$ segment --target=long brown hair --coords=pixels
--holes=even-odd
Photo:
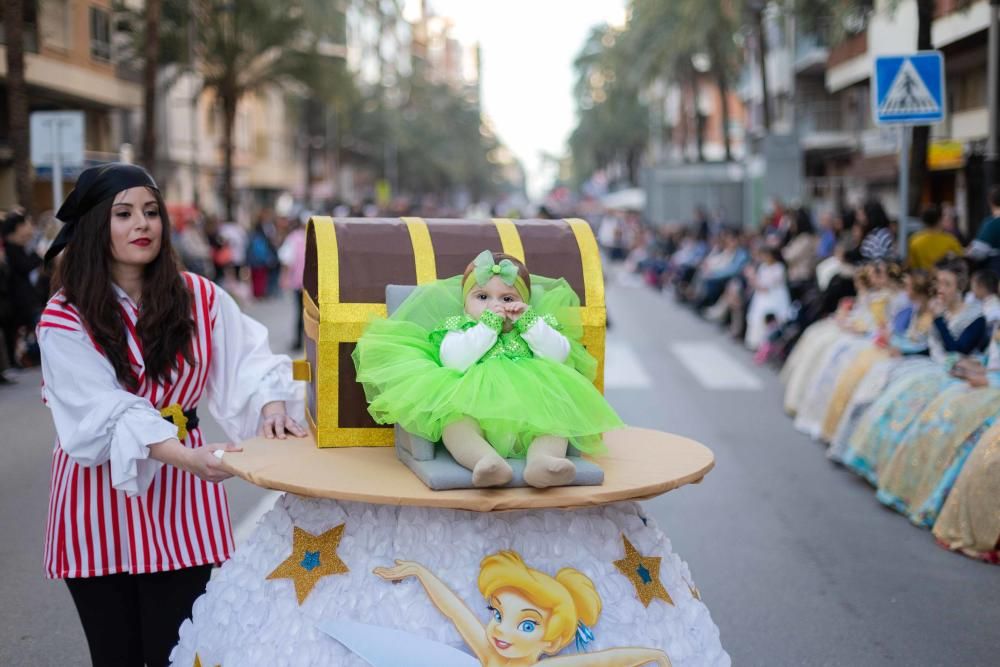
[[[101,201],[78,220],[79,230],[67,246],[58,265],[53,282],[54,289],[62,289],[68,302],[79,310],[88,331],[112,365],[120,383],[129,390],[137,389],[137,379],[129,363],[126,330],[118,300],[113,287],[110,224],[114,197]],[[161,247],[158,256],[144,268],[141,307],[137,322],[137,334],[141,343],[146,375],[152,380],[164,381],[178,365],[180,355],[189,363],[193,363],[191,342],[195,329],[191,307],[191,296],[180,273],[178,262],[171,243],[170,225],[165,204],[159,192],[151,190],[158,205],[162,224]]]

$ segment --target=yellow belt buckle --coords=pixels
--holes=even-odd
[[[168,418],[177,426],[178,432],[178,439],[182,441],[186,439],[188,434],[187,427],[188,420],[179,404],[175,403],[168,406],[160,410],[161,416]]]

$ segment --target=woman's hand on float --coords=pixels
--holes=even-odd
[[[212,444],[197,448],[189,448],[184,446],[175,437],[149,447],[150,458],[181,469],[187,471],[203,480],[214,483],[220,482],[233,476],[221,466],[221,455],[217,455],[215,451],[232,452],[242,451],[242,448],[229,444]]]
[[[221,454],[216,454],[217,451],[226,452],[240,452],[243,448],[227,443],[225,444],[212,444],[194,449],[188,449],[187,464],[182,467],[202,480],[217,484],[233,476],[223,468]]]
[[[305,437],[306,430],[286,413],[284,401],[274,401],[265,405],[261,411],[263,422],[259,433],[266,438],[286,439],[288,434],[297,437]]]
[[[418,577],[423,569],[423,566],[416,562],[400,560],[396,559],[394,567],[378,567],[374,568],[373,573],[387,581],[398,582],[410,577]]]

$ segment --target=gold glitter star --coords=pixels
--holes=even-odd
[[[196,653],[193,667],[203,667],[203,665],[198,654]],[[220,665],[216,665],[215,667],[221,667]]]
[[[293,543],[292,554],[267,576],[268,580],[285,578],[293,580],[298,601],[300,606],[318,581],[325,576],[349,572],[348,568],[338,556],[337,551],[345,526],[341,524],[316,537],[297,526],[293,528]]]
[[[615,565],[633,584],[640,600],[646,608],[654,598],[660,598],[673,606],[673,601],[661,582],[659,573],[661,557],[645,557],[641,555],[627,538],[622,534],[625,551],[625,559],[614,561]]]

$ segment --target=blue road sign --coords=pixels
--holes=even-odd
[[[943,55],[937,51],[924,51],[906,55],[876,57],[874,67],[873,117],[877,125],[927,125],[942,122],[945,114],[945,88]]]

